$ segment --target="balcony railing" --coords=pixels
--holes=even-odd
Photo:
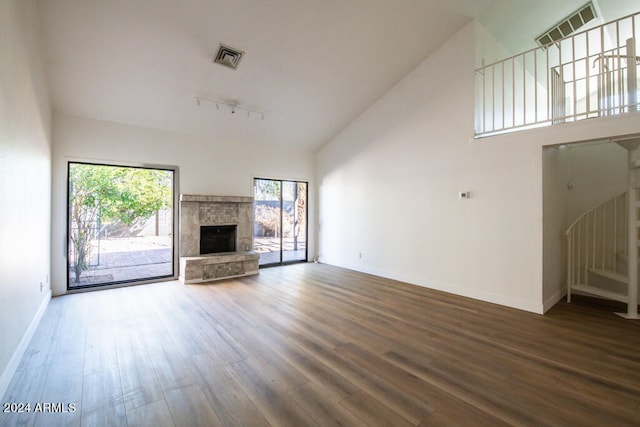
[[[549,44],[479,68],[475,71],[476,85],[476,109],[475,132],[477,137],[529,128],[638,111],[640,58],[636,50],[636,41],[640,39],[640,12],[576,34]]]

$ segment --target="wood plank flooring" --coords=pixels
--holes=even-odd
[[[325,265],[301,264],[262,270],[259,276],[198,285],[169,282],[64,296],[52,299],[2,402],[31,403],[30,413],[0,413],[0,425],[71,426],[388,426],[467,425],[480,426],[523,425],[640,426],[640,322],[618,318],[609,304],[577,296],[572,304],[561,302],[544,317]],[[36,402],[75,404],[75,412],[33,412]]]

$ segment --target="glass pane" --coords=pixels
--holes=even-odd
[[[283,183],[283,217],[282,221],[283,225],[283,262],[293,261],[306,260],[306,183],[292,182],[287,181]]]
[[[274,180],[256,179],[254,182],[254,250],[260,254],[259,265],[281,263],[280,253],[281,221],[280,209],[281,187],[281,182]]]
[[[85,287],[144,280],[173,276],[173,171],[165,170],[76,163],[69,163],[68,248],[68,288]]]

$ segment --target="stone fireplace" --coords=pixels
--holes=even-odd
[[[192,195],[181,194],[180,199],[180,224],[179,239],[180,273],[179,279],[185,283],[198,283],[232,277],[244,276],[258,273],[258,261],[259,255],[251,250],[253,246],[253,197],[247,197]]]

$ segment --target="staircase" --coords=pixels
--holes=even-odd
[[[628,208],[628,193],[625,192],[589,210],[573,222],[566,232],[568,252],[567,291],[567,301],[571,302],[571,295],[575,291],[626,303],[628,302],[628,288],[627,265],[628,261],[627,244],[626,216]]]
[[[640,148],[640,138],[616,141],[628,151],[629,163],[629,190],[589,210],[574,221],[565,233],[567,241],[567,301],[571,302],[572,293],[577,292],[626,303],[628,308],[627,312],[617,314],[628,319],[638,319],[638,247],[640,243]]]

